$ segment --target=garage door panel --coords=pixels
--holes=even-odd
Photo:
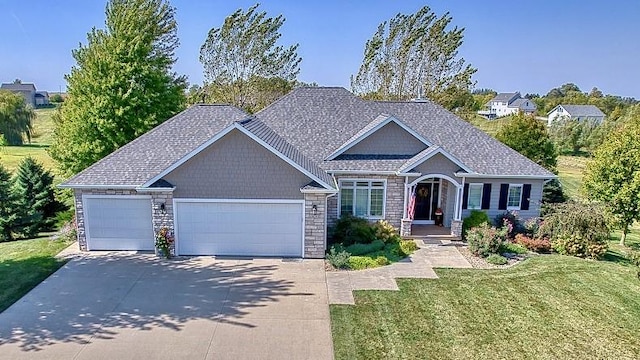
[[[235,255],[258,256],[302,256],[302,203],[284,203],[276,202],[272,203],[208,202],[176,202],[177,237],[179,254],[188,255]]]
[[[149,198],[120,198],[88,197],[83,199],[85,208],[87,245],[89,250],[154,250],[152,220],[151,202]]]

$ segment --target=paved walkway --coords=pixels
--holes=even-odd
[[[332,359],[333,353],[324,262],[320,260],[244,259],[216,259],[212,257],[196,257],[161,261],[151,254],[136,254],[131,252],[78,254],[70,251],[62,255],[72,257],[69,262],[0,315],[0,359],[269,359]]]
[[[379,268],[355,271],[342,271],[326,272],[329,304],[355,304],[353,290],[398,290],[396,278],[415,278],[436,279],[437,275],[432,268],[472,268],[471,264],[464,258],[450,241],[446,240],[439,241],[441,244],[426,244],[421,240],[415,240],[420,249],[403,261]]]

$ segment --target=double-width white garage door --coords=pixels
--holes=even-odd
[[[183,255],[273,256],[301,257],[303,246],[303,201],[250,200],[230,201],[179,200],[175,199],[176,246],[178,254]]]
[[[87,244],[88,250],[154,250],[154,240],[152,220],[151,200],[150,196],[109,196],[83,196],[83,206]]]

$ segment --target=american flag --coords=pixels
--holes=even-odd
[[[416,193],[414,188],[408,205],[408,209],[407,210],[408,218],[412,220],[414,219],[415,211]]]

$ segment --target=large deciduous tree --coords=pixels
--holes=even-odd
[[[532,116],[522,114],[518,114],[500,129],[496,135],[497,139],[506,145],[517,151],[531,160],[551,171],[555,171],[557,163],[557,156],[555,147],[548,134],[545,123],[536,119]]]
[[[591,199],[600,201],[606,204],[616,224],[621,228],[622,232],[620,243],[625,246],[625,240],[631,225],[640,218],[640,106],[636,105],[626,116],[623,125],[610,133],[604,142],[596,151],[594,157],[587,165],[584,178],[584,186],[587,196]]]
[[[166,0],[112,0],[107,3],[105,29],[93,29],[88,34],[88,43],[71,52],[77,63],[66,77],[68,84],[68,97],[55,117],[54,141],[50,149],[51,155],[64,173],[71,174],[80,171],[174,115],[184,107],[186,81],[171,70],[176,59],[174,53],[179,44],[174,9]]]
[[[25,138],[30,142],[32,130],[32,122],[35,118],[35,113],[31,107],[26,104],[24,97],[19,94],[15,94],[9,91],[0,90],[0,138],[0,142],[9,145],[22,145]]]
[[[427,6],[410,15],[398,14],[393,18],[380,24],[372,38],[366,42],[363,61],[357,75],[351,77],[352,90],[357,94],[370,99],[387,100],[406,100],[423,95],[449,108],[456,106],[459,102],[451,95],[468,93],[473,83],[471,77],[477,70],[466,63],[464,59],[458,56],[458,51],[463,42],[464,28],[450,27],[452,18],[448,12],[439,17]]]
[[[244,11],[240,9],[227,17],[221,27],[215,27],[210,30],[200,52],[200,60],[204,67],[205,80],[204,93],[206,101],[229,103],[251,112],[255,112],[292,89],[300,70],[299,65],[302,59],[297,55],[298,44],[287,47],[277,44],[281,36],[280,29],[286,19],[282,15],[268,18],[266,12],[259,12],[257,4]]]

